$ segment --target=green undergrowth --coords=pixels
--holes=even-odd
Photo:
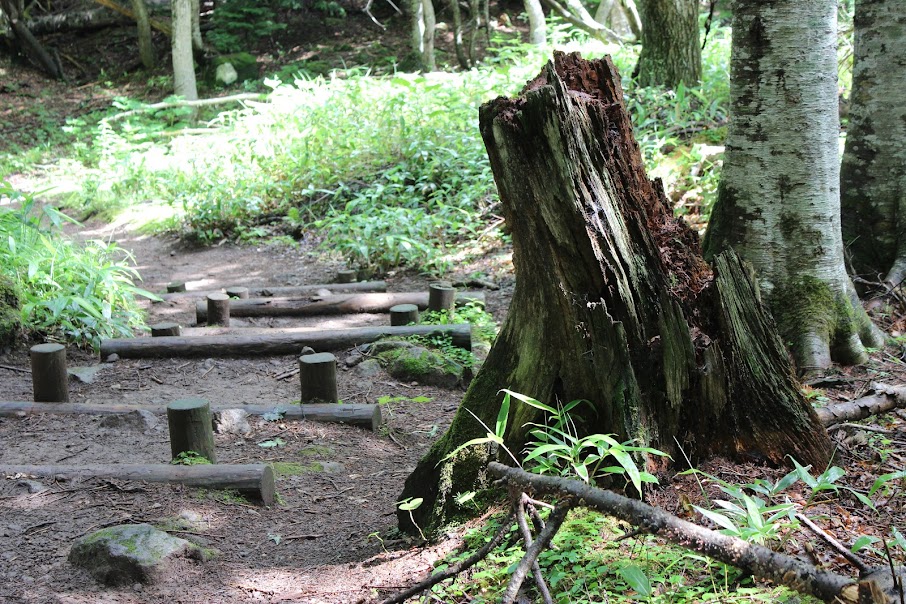
[[[106,114],[70,120],[70,150],[47,176],[55,182],[74,181],[74,192],[68,201],[83,213],[104,212],[126,205],[169,210],[168,217],[155,216],[155,228],[175,231],[203,243],[316,234],[325,253],[343,258],[350,266],[382,273],[401,266],[438,274],[461,262],[484,244],[500,241],[498,200],[489,164],[478,130],[478,105],[499,95],[515,95],[550,57],[550,48],[536,49],[495,33],[487,59],[474,71],[376,76],[366,67],[351,66],[318,78],[286,74],[263,81],[270,92],[265,102],[249,101],[238,109],[208,108],[193,124],[184,108],[120,115],[138,108],[137,100],[120,98]],[[720,161],[708,146],[718,146],[724,137],[728,89],[729,32],[722,28],[711,32],[704,53],[704,81],[701,87],[675,90],[636,87],[629,77],[637,57],[638,46],[606,46],[554,21],[549,32],[553,47],[594,58],[610,52],[622,75],[626,99],[649,170],[671,158],[660,172],[679,211],[706,218]]]
[[[812,603],[818,600],[802,596],[785,588],[757,584],[737,570],[697,554],[646,536],[616,541],[630,529],[616,521],[591,510],[579,509],[572,512],[553,541],[553,546],[539,556],[539,565],[550,587],[554,601],[563,604],[596,604],[602,602],[647,602],[658,603],[703,602],[739,603],[746,602],[789,602]],[[433,588],[431,600],[451,603],[500,601],[512,571],[524,553],[515,526],[506,541],[509,545],[501,546],[469,571],[451,583],[443,583]],[[481,527],[466,532],[466,552],[448,556],[436,568],[444,568],[464,558],[487,542],[498,529],[502,517],[498,516]],[[531,602],[541,598],[530,581],[526,583]]]
[[[20,194],[5,183],[0,182],[0,200],[9,203],[0,207],[0,269],[13,283],[18,294],[22,327],[30,332],[48,338],[97,347],[103,337],[132,337],[133,329],[144,327],[144,315],[136,301],[136,296],[155,297],[134,285],[139,279],[129,254],[114,243],[94,240],[82,244],[74,242],[63,235],[60,228],[68,218],[50,206],[39,207],[32,196]]]

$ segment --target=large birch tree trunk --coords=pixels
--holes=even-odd
[[[461,443],[486,434],[478,419],[493,427],[499,408],[499,389],[508,388],[552,404],[586,398],[595,411],[573,419],[589,432],[608,433],[664,449],[680,459],[677,442],[694,461],[715,453],[782,464],[787,454],[823,467],[832,449],[826,433],[793,378],[787,355],[748,271],[732,252],[717,258],[714,274],[701,258],[697,235],[673,216],[660,182],[647,179],[623,100],[619,77],[609,58],[592,62],[555,52],[554,59],[517,99],[500,98],[481,107],[480,126],[513,242],[516,287],[506,321],[486,361],[472,383],[447,433],[436,443],[407,480],[402,498],[423,498],[422,505],[413,512],[421,528],[435,528],[457,510],[453,495],[474,489],[480,482],[489,451],[476,445],[447,458]],[[526,440],[527,422],[543,422],[534,408],[519,403],[510,409],[506,445],[517,456]],[[407,510],[397,515],[403,529],[414,530]]]
[[[844,363],[859,363],[867,359],[866,346],[880,346],[884,339],[865,314],[845,269],[840,222],[837,79],[836,74],[836,5],[834,0],[738,0],[733,3],[733,37],[731,63],[731,119],[718,197],[705,240],[706,257],[731,247],[755,268],[759,281],[798,366],[804,372],[829,367],[832,359]]]
[[[524,0],[524,5],[528,19],[529,25],[529,43],[535,45],[544,45],[546,42],[546,20],[540,0]]]
[[[841,170],[841,200],[844,241],[850,252],[854,272],[872,281],[886,281],[891,287],[901,284],[906,276],[906,101],[906,5],[900,0],[857,0],[855,7],[853,83],[847,140]]]
[[[145,0],[132,0],[133,11],[135,15],[139,53],[142,63],[146,69],[151,69],[155,67],[156,63],[156,58],[152,40],[150,17]]]
[[[188,100],[196,100],[198,97],[192,45],[192,33],[191,0],[172,0],[172,57],[174,76],[174,93]]]
[[[642,27],[641,35],[642,49],[639,57],[638,80],[641,86],[661,85],[674,88],[683,82],[687,87],[697,85],[701,79],[702,70],[698,15],[699,11],[699,0],[641,0],[639,4]]]

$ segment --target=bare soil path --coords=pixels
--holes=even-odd
[[[350,368],[338,376],[340,399],[355,403],[375,403],[379,397],[431,397],[428,403],[401,401],[382,406],[387,428],[379,433],[346,426],[305,421],[268,421],[251,416],[251,436],[218,435],[219,463],[273,462],[290,472],[277,474],[278,504],[268,509],[214,493],[174,486],[102,480],[32,480],[19,476],[0,476],[0,602],[120,603],[283,602],[332,603],[368,601],[382,589],[394,589],[425,573],[434,561],[457,545],[455,538],[422,550],[394,536],[396,498],[416,460],[447,426],[463,392],[400,382],[384,373],[367,377]],[[178,398],[197,397],[219,404],[286,405],[299,398],[298,377],[277,378],[296,365],[296,357],[122,360],[108,364],[85,352],[69,350],[69,366],[101,366],[93,383],[70,382],[71,402],[101,404],[129,403],[159,408]],[[312,248],[282,246],[185,248],[176,240],[138,235],[127,224],[87,227],[80,236],[111,238],[133,252],[146,289],[161,291],[169,280],[185,280],[191,290],[241,284],[288,285],[330,282],[340,264],[319,261]],[[165,421],[143,431],[104,426],[102,417],[35,415],[0,419],[0,464],[167,463],[170,453]],[[221,551],[213,562],[185,565],[179,584],[104,588],[65,560],[74,539],[102,527],[139,521],[172,528],[175,534]],[[27,346],[0,358],[0,400],[31,400],[31,375],[8,367],[28,369]],[[194,299],[150,306],[150,323],[165,319],[190,324],[194,319]],[[317,323],[330,328],[384,322],[380,315],[327,317]],[[389,278],[391,291],[425,289],[428,279],[409,275]],[[508,287],[489,293],[489,307],[499,315],[505,311]],[[259,445],[279,438],[284,443],[276,448]],[[32,493],[39,482],[48,489]]]

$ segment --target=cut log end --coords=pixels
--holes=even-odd
[[[34,402],[69,402],[69,391],[66,352],[65,346],[55,343],[47,343],[34,346],[30,349],[30,355]]]
[[[336,403],[338,399],[336,372],[337,358],[331,353],[315,353],[299,357],[300,378],[301,386],[301,399],[303,403]]]
[[[207,296],[206,308],[207,312],[205,320],[199,322],[205,322],[210,326],[229,326],[230,322],[230,297],[226,294],[218,294],[214,293]]]
[[[390,317],[390,322],[392,326],[403,326],[411,324],[417,324],[419,320],[419,310],[417,305],[413,304],[401,304],[393,306],[389,309]]]
[[[177,459],[180,454],[192,452],[197,453],[212,463],[216,463],[216,455],[210,406],[208,402],[202,399],[180,399],[167,406],[167,415],[171,446],[172,459]]]
[[[178,323],[170,322],[162,322],[150,326],[152,337],[177,336],[181,336],[181,327]]]
[[[167,293],[179,293],[187,291],[186,284],[181,281],[172,281],[166,285]]]

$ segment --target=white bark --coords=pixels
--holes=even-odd
[[[901,0],[856,0],[853,83],[848,134],[842,167],[841,186],[844,238],[850,248],[854,270],[872,280],[883,279],[892,286],[899,285],[906,276],[906,103],[902,102],[906,94],[906,7]]]
[[[434,44],[435,27],[436,25],[435,13],[432,0],[421,0],[423,19],[422,44],[422,61],[426,71],[435,71]]]
[[[200,0],[191,0],[191,6],[192,40],[192,46],[195,51],[203,51],[203,40],[200,28]]]
[[[133,11],[135,14],[139,52],[144,68],[151,69],[156,65],[156,57],[152,42],[150,18],[147,7],[144,0],[132,0]]]
[[[191,0],[172,0],[172,56],[174,76],[174,93],[188,100],[194,100],[198,98],[192,46]]]
[[[836,5],[834,0],[780,0],[766,4],[758,0],[738,0],[733,3],[733,43],[731,65],[731,120],[719,193],[705,245],[709,255],[730,246],[755,267],[763,291],[771,301],[775,314],[802,372],[828,366],[832,357],[843,362],[862,362],[867,358],[863,344],[878,346],[879,335],[860,306],[845,268],[840,223],[837,87],[836,72]]]
[[[546,24],[545,17],[540,0],[523,0],[529,23],[529,42],[534,45],[544,45],[546,42]]]

